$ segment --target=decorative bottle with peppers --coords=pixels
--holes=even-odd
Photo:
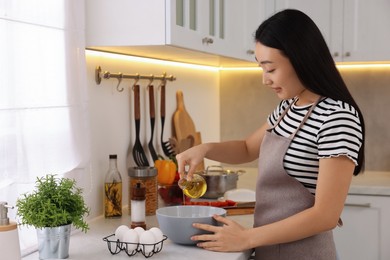
[[[155,161],[155,167],[157,170],[158,175],[157,176],[157,181],[159,185],[172,185],[175,181],[177,171],[177,167],[174,161],[167,159],[168,160],[162,159],[160,159]]]
[[[155,161],[155,167],[157,170],[158,191],[159,197],[158,199],[159,207],[181,205],[185,203],[183,199],[183,192],[180,188],[177,183],[180,178],[179,174],[177,172],[177,168],[176,164],[173,160],[167,159],[160,157],[160,159]]]
[[[105,197],[104,195],[105,217],[108,218],[116,218],[122,216],[122,180],[121,175],[117,167],[117,155],[112,153],[109,157],[109,169],[106,176],[105,183],[104,191]]]

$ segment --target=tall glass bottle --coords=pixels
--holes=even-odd
[[[104,200],[105,214],[105,218],[114,218],[122,216],[122,180],[121,175],[117,167],[117,155],[112,153],[109,157],[109,168],[105,179],[104,192]]]

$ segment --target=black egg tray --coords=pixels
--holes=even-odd
[[[133,256],[139,252],[141,252],[144,257],[147,258],[151,257],[155,254],[159,253],[162,249],[163,247],[163,243],[167,238],[167,236],[163,235],[164,238],[160,241],[156,243],[152,244],[145,244],[135,243],[121,242],[118,240],[114,240],[116,234],[112,234],[103,238],[103,241],[107,242],[108,249],[110,253],[114,255],[119,253],[123,251],[130,257]],[[153,250],[149,251],[151,252],[145,252],[148,251],[145,247],[152,247],[153,245]],[[130,250],[129,247],[135,245],[137,246],[134,250]]]

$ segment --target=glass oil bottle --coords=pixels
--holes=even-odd
[[[117,167],[117,155],[112,153],[109,157],[109,168],[105,179],[104,192],[104,205],[105,213],[104,211],[105,218],[116,218],[122,216],[122,180],[121,175]]]
[[[207,184],[204,178],[198,174],[194,174],[191,180],[187,180],[186,178],[181,178],[178,183],[179,187],[183,190],[183,194],[191,198],[199,198],[203,196],[207,190]]]

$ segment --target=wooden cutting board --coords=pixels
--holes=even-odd
[[[201,134],[200,132],[196,132],[194,138],[194,146],[195,146],[202,143]],[[201,164],[199,164],[196,170],[197,171],[203,171],[205,170],[204,161],[202,161]]]
[[[189,138],[193,138],[193,144],[194,146],[202,143],[201,133],[196,131],[195,125],[191,117],[187,111],[185,107],[183,93],[180,89],[176,93],[177,106],[176,110],[173,115],[173,133],[178,143],[183,142],[181,141]],[[204,162],[202,162],[197,169],[197,171],[204,171]]]
[[[177,107],[175,112],[174,113],[173,118],[174,134],[178,142],[179,142],[183,139],[187,138],[190,135],[194,137],[196,133],[196,129],[193,121],[191,117],[187,111],[185,107],[184,102],[183,92],[179,89],[176,93]]]
[[[239,215],[243,215],[254,214],[254,207],[244,207],[242,208],[230,208],[226,209],[227,213],[228,216]]]

